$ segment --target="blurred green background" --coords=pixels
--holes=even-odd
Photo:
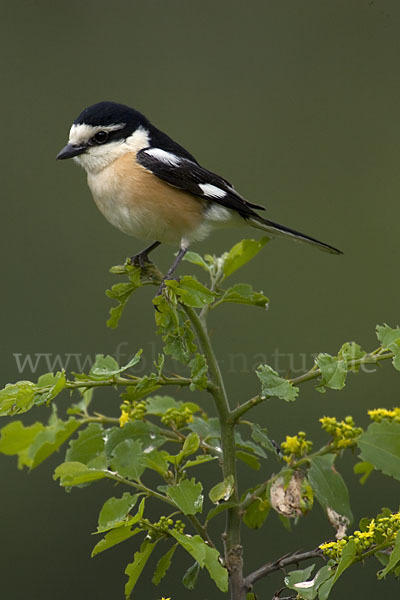
[[[207,167],[227,177],[250,201],[267,205],[269,217],[341,248],[345,256],[335,257],[283,240],[272,241],[248,267],[234,276],[261,289],[272,299],[269,312],[237,306],[228,307],[212,321],[213,337],[233,402],[244,400],[258,388],[253,366],[265,360],[285,373],[311,366],[313,352],[336,352],[342,342],[355,339],[369,350],[376,346],[375,323],[397,324],[400,288],[397,275],[399,206],[400,4],[395,1],[243,1],[233,0],[186,2],[177,0],[56,2],[14,0],[1,7],[1,121],[3,193],[0,243],[2,247],[1,384],[20,379],[30,379],[49,369],[41,358],[34,373],[19,369],[15,354],[35,360],[41,352],[65,362],[71,353],[69,369],[77,370],[76,355],[93,357],[96,352],[128,354],[143,346],[148,364],[155,350],[151,289],[133,299],[117,331],[106,330],[105,324],[109,303],[103,291],[114,282],[107,268],[141,249],[141,243],[114,230],[97,211],[85,182],[84,173],[71,163],[56,163],[55,153],[66,143],[70,123],[85,106],[101,100],[113,100],[133,105],[186,147]],[[62,454],[28,475],[16,470],[15,461],[1,455],[1,532],[0,569],[3,598],[75,599],[123,597],[124,566],[133,559],[134,544],[126,544],[90,560],[98,511],[106,498],[122,491],[100,484],[66,494],[50,477]],[[304,385],[294,406],[273,399],[252,414],[278,442],[302,429],[321,442],[318,416],[353,414],[360,425],[367,425],[367,408],[398,404],[399,375],[387,364],[375,374],[350,377],[344,392],[321,395],[310,385]],[[246,571],[296,548],[310,549],[333,533],[318,507],[289,534],[272,514],[260,532],[244,531]],[[374,515],[382,505],[398,508],[399,484],[374,473],[363,489],[351,473],[352,459],[338,462],[348,483],[356,522],[364,514]],[[394,580],[376,583],[377,562],[353,569],[336,587],[331,597],[376,598],[395,594],[398,586]],[[189,596],[179,582],[191,559],[184,555],[157,590],[150,583],[150,569],[138,584],[136,596],[152,600],[169,596],[174,600]],[[195,249],[219,254],[252,230],[217,233]],[[219,596],[204,574],[190,598],[202,600]],[[260,598],[270,599],[282,583],[281,573],[259,585]],[[153,255],[163,269],[171,262],[173,249],[162,247]],[[102,407],[118,415],[118,397],[111,393],[99,399]],[[242,470],[248,485],[264,476]],[[26,423],[48,415],[39,410],[25,418]]]

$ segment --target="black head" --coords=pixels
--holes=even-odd
[[[75,120],[71,128],[69,144],[63,148],[57,156],[58,159],[64,159],[73,157],[84,153],[88,148],[126,139],[141,126],[147,128],[149,123],[145,116],[138,111],[122,104],[108,101],[103,101],[85,108]]]

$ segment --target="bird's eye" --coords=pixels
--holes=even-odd
[[[104,131],[99,131],[93,136],[93,140],[94,140],[96,144],[102,144],[106,142],[108,138],[108,132]]]

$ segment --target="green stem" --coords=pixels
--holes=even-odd
[[[390,359],[394,357],[394,352],[387,352],[379,354],[380,348],[360,358],[348,361],[347,366],[347,370],[348,372],[359,366],[366,364],[377,364],[382,361]],[[231,412],[232,419],[236,422],[247,412],[252,408],[260,404],[273,396],[271,395],[261,396],[263,395],[258,395],[251,398],[239,406]],[[293,385],[298,385],[317,378],[321,376],[321,369],[314,365],[308,372],[296,378],[287,380]]]
[[[232,600],[242,600],[244,591],[243,582],[243,572],[242,551],[240,533],[241,518],[239,506],[239,498],[237,482],[235,432],[235,423],[233,419],[221,372],[210,341],[204,315],[201,320],[193,308],[183,305],[183,309],[186,313],[197,336],[202,351],[206,358],[210,374],[212,385],[208,388],[214,399],[221,428],[222,468],[224,478],[233,477],[235,486],[231,499],[236,505],[227,510],[226,526],[224,535],[225,557],[225,563],[229,572]]]

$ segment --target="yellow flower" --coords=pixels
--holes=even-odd
[[[166,598],[162,597],[161,600],[171,600],[171,598]]]
[[[129,412],[122,410],[121,415],[119,418],[119,422],[121,429],[129,420]],[[164,599],[167,600],[169,599]]]

